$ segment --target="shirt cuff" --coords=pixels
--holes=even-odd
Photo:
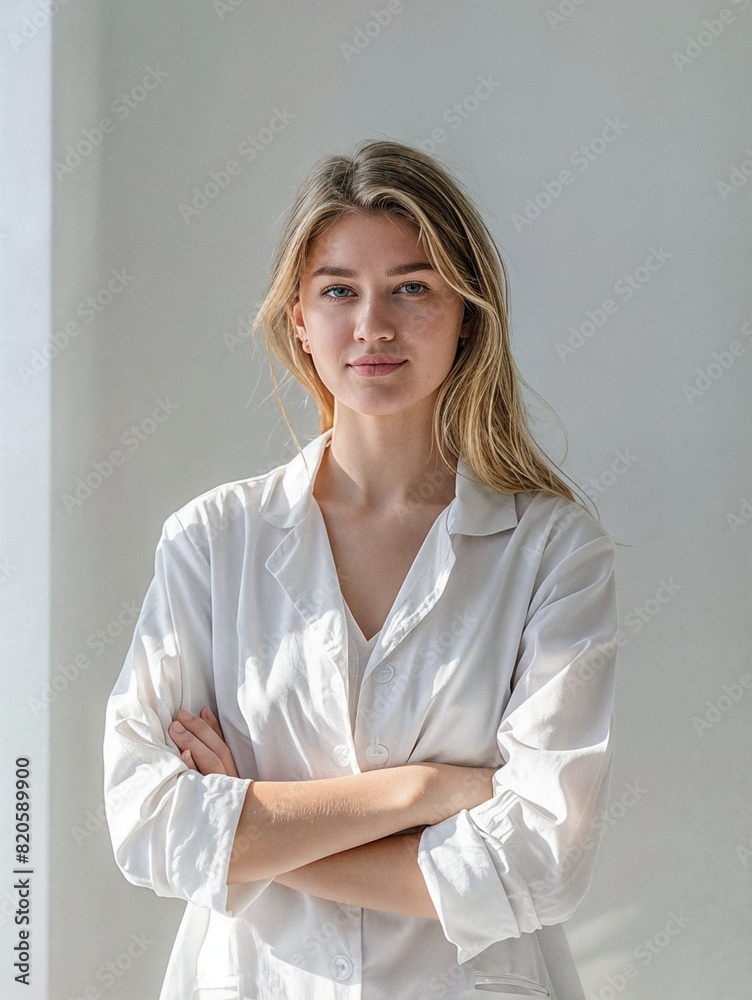
[[[247,790],[252,780],[217,774],[203,775],[192,769],[178,775],[171,811],[176,816],[190,817],[190,823],[175,824],[168,834],[167,855],[169,859],[168,880],[177,894],[199,906],[206,907],[228,917],[238,917],[271,882],[271,878],[230,885],[226,883],[236,831]]]
[[[453,816],[424,830],[419,843],[418,863],[447,940],[457,947],[459,964],[467,962],[498,941],[520,936],[521,931],[508,897],[504,890],[487,844],[465,809]]]

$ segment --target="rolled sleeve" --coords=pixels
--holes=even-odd
[[[541,547],[528,615],[520,643],[509,697],[495,738],[505,763],[494,773],[492,798],[422,831],[417,860],[447,939],[457,947],[459,963],[469,961],[493,943],[569,919],[589,888],[598,848],[598,817],[605,811],[610,783],[617,619],[613,542],[592,517],[572,503],[562,518],[554,519],[545,545]],[[521,546],[521,558],[529,558],[535,546]]]
[[[266,879],[228,886],[226,882],[237,827],[247,790],[253,779],[216,774],[202,775],[182,762],[180,752],[166,731],[182,706],[197,712],[203,704],[213,704],[210,575],[208,559],[187,536],[175,513],[164,524],[155,559],[155,571],[145,596],[125,662],[107,703],[103,749],[105,813],[116,863],[128,882],[151,889],[158,895],[180,898],[229,916],[238,916],[272,880]]]

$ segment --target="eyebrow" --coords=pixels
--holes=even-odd
[[[387,271],[387,276],[403,275],[422,270],[429,270],[433,271],[436,269],[427,261],[419,261],[400,265]],[[343,277],[357,277],[356,272],[350,269],[331,265],[325,265],[313,272],[312,277],[324,275]]]

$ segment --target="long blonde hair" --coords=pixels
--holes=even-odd
[[[391,213],[412,223],[434,268],[464,300],[467,338],[460,341],[453,366],[438,391],[433,414],[434,438],[443,461],[452,468],[460,455],[481,481],[502,493],[539,490],[580,503],[530,435],[520,386],[530,388],[518,372],[510,347],[508,320],[509,283],[506,270],[494,240],[469,196],[440,164],[424,152],[398,142],[377,140],[359,143],[352,156],[330,155],[318,161],[306,176],[289,211],[275,252],[265,298],[252,326],[252,337],[260,325],[263,330],[275,394],[298,447],[298,442],[280,396],[272,352],[316,401],[321,434],[334,425],[334,398],[318,376],[310,355],[302,349],[291,315],[309,246],[333,223],[346,213]]]

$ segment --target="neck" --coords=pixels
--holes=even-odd
[[[339,418],[336,410],[330,444],[324,453],[314,487],[315,499],[332,504],[342,503],[358,505],[374,513],[387,512],[397,506],[446,506],[455,495],[455,468],[449,468],[442,462],[437,447],[432,448],[432,428],[430,422],[414,422],[396,414],[393,419],[353,413],[355,419]]]

